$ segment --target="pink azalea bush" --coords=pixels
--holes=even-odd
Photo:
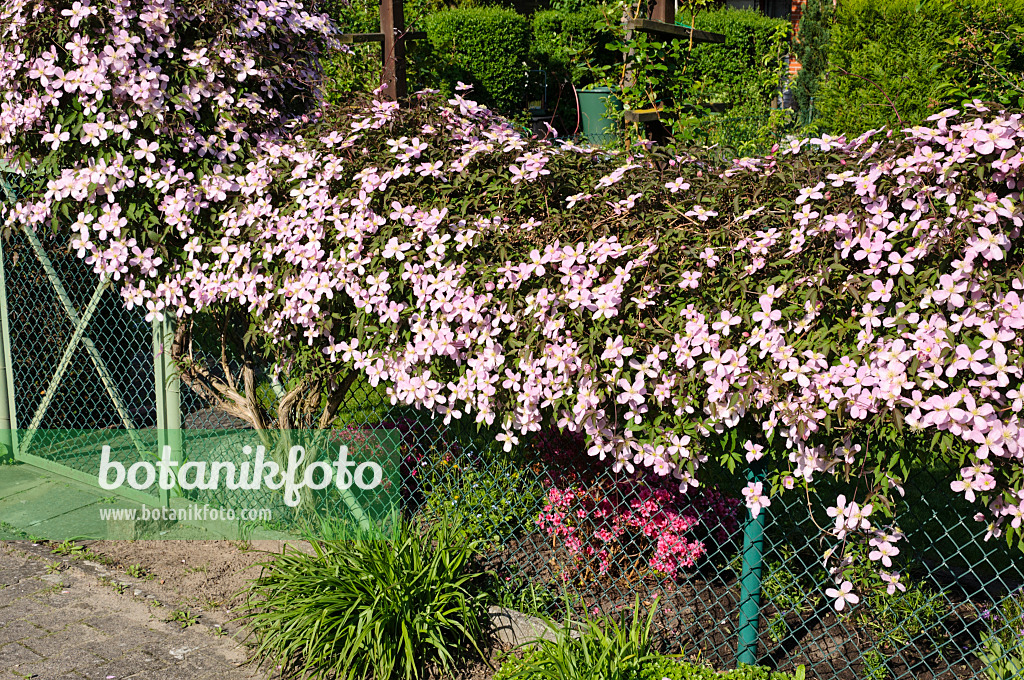
[[[644,562],[651,572],[670,577],[680,574],[710,552],[707,543],[692,536],[699,530],[709,533],[705,524],[719,525],[713,536],[721,543],[733,536],[739,524],[736,519],[738,502],[725,497],[715,489],[702,490],[684,498],[678,489],[654,488],[642,481],[630,479],[617,482],[610,490],[594,486],[570,485],[563,488],[553,484],[549,489],[547,501],[537,521],[538,526],[555,544],[564,547],[574,560],[576,571],[563,573],[563,577],[637,573],[637,561]],[[634,551],[639,553],[640,561],[633,557]]]
[[[571,565],[559,575],[566,580],[644,574],[672,578],[683,575],[702,558],[733,543],[738,534],[740,500],[724,495],[718,488],[680,489],[673,479],[646,468],[638,469],[631,474],[608,474],[608,467],[586,454],[586,443],[581,435],[568,435],[546,430],[530,440],[546,468],[547,501],[535,523],[557,548],[563,548],[571,558]]]
[[[768,508],[777,494],[811,492],[822,477],[864,478],[868,496],[835,503],[831,567],[845,602],[849,547],[889,542],[890,548],[864,551],[881,565],[899,538],[880,526],[911,465],[883,443],[909,430],[932,438],[924,461],[954,461],[961,472],[949,487],[973,503],[990,536],[1020,536],[1024,515],[1024,428],[1020,425],[1024,318],[1020,197],[1024,136],[1020,114],[988,110],[979,103],[934,115],[923,128],[791,141],[770,156],[717,167],[699,155],[655,150],[618,154],[529,138],[461,93],[447,102],[420,95],[405,108],[381,100],[341,110],[308,108],[316,80],[307,46],[330,37],[331,28],[290,0],[267,3],[209,1],[187,11],[179,2],[10,0],[0,10],[0,152],[27,176],[21,201],[0,213],[5,228],[70,228],[78,254],[118,285],[127,304],[184,320],[228,308],[248,340],[302,386],[332,401],[353,370],[387,386],[392,402],[430,410],[446,422],[464,417],[494,428],[508,449],[548,426],[587,437],[589,454],[628,474],[643,467],[687,490],[698,487],[705,463],[766,466],[770,478],[745,494],[752,510]],[[236,400],[247,400],[247,387],[215,385]],[[197,14],[220,7],[221,23],[196,21]]]

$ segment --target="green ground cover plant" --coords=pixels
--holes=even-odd
[[[1000,601],[992,610],[983,612],[983,616],[990,629],[982,634],[982,645],[979,657],[985,664],[985,673],[988,680],[1011,680],[1024,674],[1024,589],[1019,588]]]
[[[474,460],[458,459],[446,452],[442,454],[436,453],[425,461],[426,465],[418,469],[426,500],[422,511],[425,517],[435,521],[448,523],[472,540],[479,540],[482,545],[493,549],[501,546],[503,542],[536,529],[536,519],[543,505],[543,488],[537,476],[522,461],[501,457]]]

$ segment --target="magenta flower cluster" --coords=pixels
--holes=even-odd
[[[610,572],[635,573],[637,566],[633,553],[639,553],[650,570],[672,578],[708,553],[706,541],[693,538],[700,528],[702,534],[722,540],[728,538],[729,532],[721,526],[715,533],[707,531],[707,524],[723,524],[735,530],[738,502],[730,502],[714,489],[702,490],[696,503],[692,497],[686,499],[685,510],[679,507],[679,494],[664,488],[652,488],[641,481],[628,480],[619,482],[607,492],[596,486],[571,485],[564,488],[554,485],[550,487],[546,504],[537,520],[538,526],[558,545],[562,546],[574,560],[576,571],[563,573],[565,579],[584,574],[603,576]]]

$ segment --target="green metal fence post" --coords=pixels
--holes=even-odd
[[[154,319],[153,324],[153,350],[158,440],[158,451],[156,455],[161,456],[165,445],[171,448],[171,459],[180,463],[183,459],[181,428],[180,397],[180,377],[175,368],[171,359],[171,346],[174,336],[173,324],[169,319],[161,320]],[[170,502],[170,491],[160,488],[161,502],[166,508]]]
[[[739,664],[756,665],[760,612],[761,582],[763,559],[763,540],[767,509],[763,508],[755,518],[748,509],[748,516],[744,526],[738,624],[738,635],[737,660]],[[755,461],[748,472],[748,480],[761,483],[765,477],[763,464],[759,461]]]
[[[12,456],[17,457],[17,425],[15,405],[15,395],[13,381],[13,368],[11,359],[10,336],[2,240],[0,238],[0,446],[4,446]],[[0,200],[4,200],[13,205],[16,199],[13,187],[0,175]],[[8,172],[7,166],[0,161],[0,173]]]
[[[11,363],[9,325],[2,241],[0,244],[0,446],[5,447],[9,454],[16,457],[16,419],[13,384],[13,369]]]

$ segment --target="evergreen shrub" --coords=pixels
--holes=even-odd
[[[513,113],[521,110],[527,67],[530,29],[528,19],[513,11],[501,8],[478,7],[474,8],[444,10],[428,16],[425,23],[429,41],[432,48],[439,83],[446,93],[453,92],[460,81],[475,86],[474,99],[502,113]]]

